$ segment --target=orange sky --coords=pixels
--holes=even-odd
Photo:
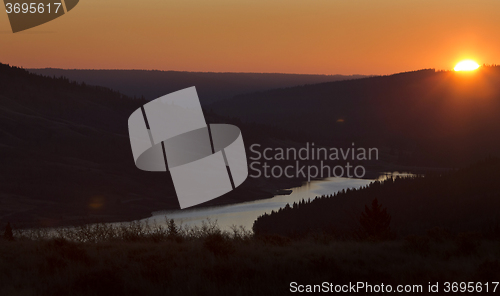
[[[500,1],[496,0],[414,0],[301,0],[184,0],[180,1],[158,0],[81,0],[79,4],[67,14],[51,22],[24,32],[12,34],[6,13],[0,13],[0,62],[25,67],[42,67],[104,69],[147,69],[228,72],[267,72],[335,74],[388,74],[425,68],[450,69],[461,59],[470,58],[480,63],[500,64],[500,22],[498,16],[500,12]]]

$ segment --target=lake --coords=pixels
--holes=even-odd
[[[320,180],[316,180],[306,183],[299,187],[291,188],[292,193],[288,195],[278,195],[271,198],[235,204],[196,209],[192,209],[165,211],[155,212],[152,217],[140,220],[144,222],[155,223],[160,225],[164,225],[167,217],[174,220],[177,224],[192,226],[201,224],[208,219],[212,221],[216,220],[220,228],[224,230],[230,230],[231,226],[243,226],[246,230],[251,230],[254,221],[261,215],[283,207],[288,203],[292,204],[303,199],[313,199],[317,196],[325,195],[329,195],[344,189],[353,188],[359,188],[368,184],[376,180],[383,180],[391,176],[404,176],[409,174],[395,172],[393,173],[381,173],[377,179],[334,178],[328,178]]]

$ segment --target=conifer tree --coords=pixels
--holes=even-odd
[[[11,223],[7,223],[4,234],[4,238],[10,241],[12,241],[14,239],[13,234],[12,228],[10,224]]]
[[[378,203],[378,199],[374,199],[370,208],[365,204],[365,211],[363,211],[359,220],[363,231],[365,235],[369,238],[379,239],[383,239],[388,237],[390,233],[390,228],[391,216],[387,213],[387,209],[382,207],[382,205]]]

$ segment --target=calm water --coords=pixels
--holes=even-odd
[[[153,213],[152,217],[140,221],[145,221],[154,222],[157,224],[165,224],[166,217],[184,225],[201,225],[202,221],[209,219],[212,221],[216,220],[221,229],[229,230],[232,225],[242,226],[251,231],[253,223],[257,217],[265,213],[269,213],[273,210],[277,210],[288,203],[292,204],[303,199],[314,198],[317,196],[333,194],[344,189],[362,187],[376,180],[375,179],[334,178],[324,179],[303,184],[301,187],[291,188],[294,191],[289,195],[278,195],[272,198],[230,205],[190,210],[183,210],[165,211]],[[383,173],[377,180],[382,180],[391,175],[407,175],[395,172],[391,174]]]

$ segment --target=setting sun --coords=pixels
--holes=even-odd
[[[472,71],[477,69],[481,66],[472,60],[465,60],[460,62],[455,66],[454,70],[457,71]]]

